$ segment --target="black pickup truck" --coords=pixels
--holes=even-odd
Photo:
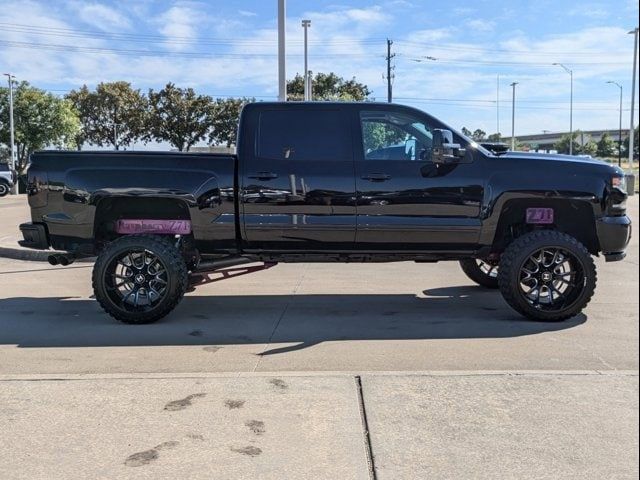
[[[53,249],[50,263],[65,265],[82,256],[97,256],[92,278],[96,299],[109,314],[126,323],[150,323],[171,312],[189,288],[210,281],[215,272],[224,278],[285,262],[324,262],[459,261],[466,274],[480,285],[500,289],[507,302],[522,315],[541,321],[560,321],[578,314],[588,304],[597,283],[593,255],[613,261],[622,259],[632,231],[627,213],[624,172],[599,161],[554,155],[496,156],[424,112],[401,105],[369,103],[257,103],[246,106],[240,118],[237,155],[140,152],[40,152],[32,155],[28,176],[28,196],[33,222],[21,225],[26,248]],[[263,266],[241,266],[259,261]]]

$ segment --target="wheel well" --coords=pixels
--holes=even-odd
[[[524,234],[534,230],[545,229],[560,231],[574,237],[584,245],[590,253],[595,255],[600,251],[596,228],[595,218],[592,206],[588,202],[582,201],[547,199],[532,200],[527,199],[509,201],[504,205],[496,231],[492,248],[493,252],[502,252],[514,240]],[[554,212],[554,223],[547,225],[526,224],[526,210],[531,207],[542,208],[552,208]]]
[[[181,220],[190,220],[190,215],[188,207],[184,201],[170,198],[151,198],[112,197],[101,200],[97,205],[94,222],[94,238],[98,244],[111,241],[119,236],[116,232],[116,221],[122,219],[153,219],[162,220],[166,219]]]

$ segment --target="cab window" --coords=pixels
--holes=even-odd
[[[363,141],[363,159],[369,160],[422,161],[431,161],[432,137],[431,126],[427,125],[422,121],[407,115],[390,112],[361,112],[361,125]]]

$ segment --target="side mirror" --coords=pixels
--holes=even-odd
[[[442,129],[433,129],[433,138],[432,161],[436,164],[448,164],[457,163],[461,157],[465,156],[465,150],[461,148],[460,144],[453,143],[453,134],[450,130]]]

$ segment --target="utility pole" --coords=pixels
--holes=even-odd
[[[387,79],[388,99],[388,103],[392,103],[393,98],[392,91],[392,82],[395,75],[392,73],[393,69],[391,62],[395,55],[391,53],[391,48],[393,44],[393,40],[387,39],[387,54],[386,58],[387,62]]]
[[[500,77],[498,73],[497,78],[497,83],[496,108],[497,106],[496,112],[497,128],[496,132],[498,135],[498,140],[500,140]]]
[[[511,146],[511,150],[515,152],[515,98],[516,86],[519,82],[514,82],[509,85],[512,87],[512,125]]]
[[[608,81],[605,83],[612,84],[618,86],[620,90],[619,111],[619,129],[618,152],[618,164],[621,168],[622,144],[622,108],[623,90],[623,86],[614,81]]]
[[[573,113],[573,71],[561,63],[553,63],[553,65],[559,66],[565,70],[570,76],[570,149],[569,154],[572,155],[573,153],[573,129],[572,125]]]
[[[629,175],[632,176],[633,174],[634,146],[634,115],[635,101],[636,79],[637,60],[638,50],[638,34],[639,30],[637,26],[636,28],[628,33],[634,35],[634,56],[633,65],[632,82],[631,86],[632,90],[631,97],[631,112],[630,121],[629,144]]]
[[[302,20],[302,26],[304,30],[304,101],[310,101],[309,77],[308,62],[308,29],[311,24],[311,20]]]
[[[286,59],[286,49],[285,45],[286,35],[285,31],[286,25],[286,0],[278,0],[278,69],[279,101],[286,102],[287,98],[286,79],[286,69],[285,65]]]
[[[10,165],[12,172],[16,172],[15,140],[14,120],[13,101],[13,80],[15,77],[10,73],[3,74],[8,77],[9,91],[9,112],[10,134]],[[12,193],[13,195],[17,194],[17,181],[12,188]]]

